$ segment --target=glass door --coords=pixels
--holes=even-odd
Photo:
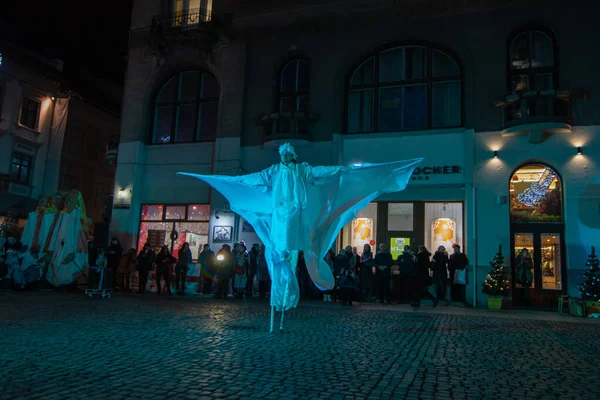
[[[513,229],[511,252],[512,258],[512,276],[513,300],[516,305],[531,305],[537,308],[555,308],[560,294],[564,294],[565,263],[563,225],[556,226],[536,226],[527,228]]]

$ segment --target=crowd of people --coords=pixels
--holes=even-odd
[[[147,242],[138,254],[133,248],[125,252],[117,238],[113,238],[107,249],[97,249],[90,242],[88,252],[90,269],[88,282],[90,288],[102,288],[131,293],[136,282],[138,293],[142,294],[155,287],[157,296],[165,292],[172,296],[171,278],[174,274],[174,288],[177,295],[185,295],[189,271],[194,268],[197,284],[192,291],[197,294],[210,294],[219,299],[256,297],[266,298],[269,292],[270,280],[264,245],[254,244],[249,250],[243,241],[233,245],[225,244],[215,253],[207,243],[200,249],[195,267],[189,244],[185,242],[174,257],[166,244],[157,253]],[[302,251],[300,252],[296,271],[301,298],[322,299],[326,303],[339,301],[344,305],[351,305],[355,302],[375,302],[392,304],[392,293],[397,301],[410,303],[414,307],[420,307],[422,298],[430,298],[435,308],[441,301],[448,305],[453,301],[464,301],[464,282],[459,282],[455,279],[456,271],[464,270],[470,262],[455,242],[452,254],[448,254],[444,246],[440,246],[433,255],[421,244],[415,254],[409,246],[404,246],[403,252],[395,260],[385,244],[380,244],[378,252],[374,254],[370,246],[366,243],[360,256],[356,247],[345,246],[338,253],[333,246],[324,257],[335,278],[335,286],[332,290],[320,292],[309,277]],[[26,258],[29,252],[12,238],[3,242],[0,251],[0,289],[13,288],[23,290],[40,279],[40,264]],[[433,294],[428,290],[433,285]]]

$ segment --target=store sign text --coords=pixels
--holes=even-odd
[[[461,174],[461,167],[454,165],[452,166],[436,166],[416,167],[412,175],[412,180],[429,180],[431,175],[450,174]]]

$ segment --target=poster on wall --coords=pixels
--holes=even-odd
[[[452,245],[456,240],[456,221],[451,218],[435,218],[432,222],[431,228],[432,230],[432,240],[430,252],[435,252],[439,246],[444,246],[449,253],[452,251]]]
[[[357,247],[360,255],[365,244],[369,244],[373,238],[373,218],[355,218],[352,222],[352,230],[351,247]]]
[[[399,238],[393,237],[391,238],[390,239],[390,252],[394,260],[396,260],[398,256],[402,254],[404,246],[406,245],[410,246],[410,238],[403,237]]]

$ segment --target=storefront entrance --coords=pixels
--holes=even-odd
[[[513,303],[516,306],[532,306],[538,308],[555,308],[560,295],[565,293],[566,262],[564,228],[562,208],[562,194],[560,177],[556,171],[544,164],[527,164],[516,170],[512,175],[510,184],[511,244],[511,268]]]

